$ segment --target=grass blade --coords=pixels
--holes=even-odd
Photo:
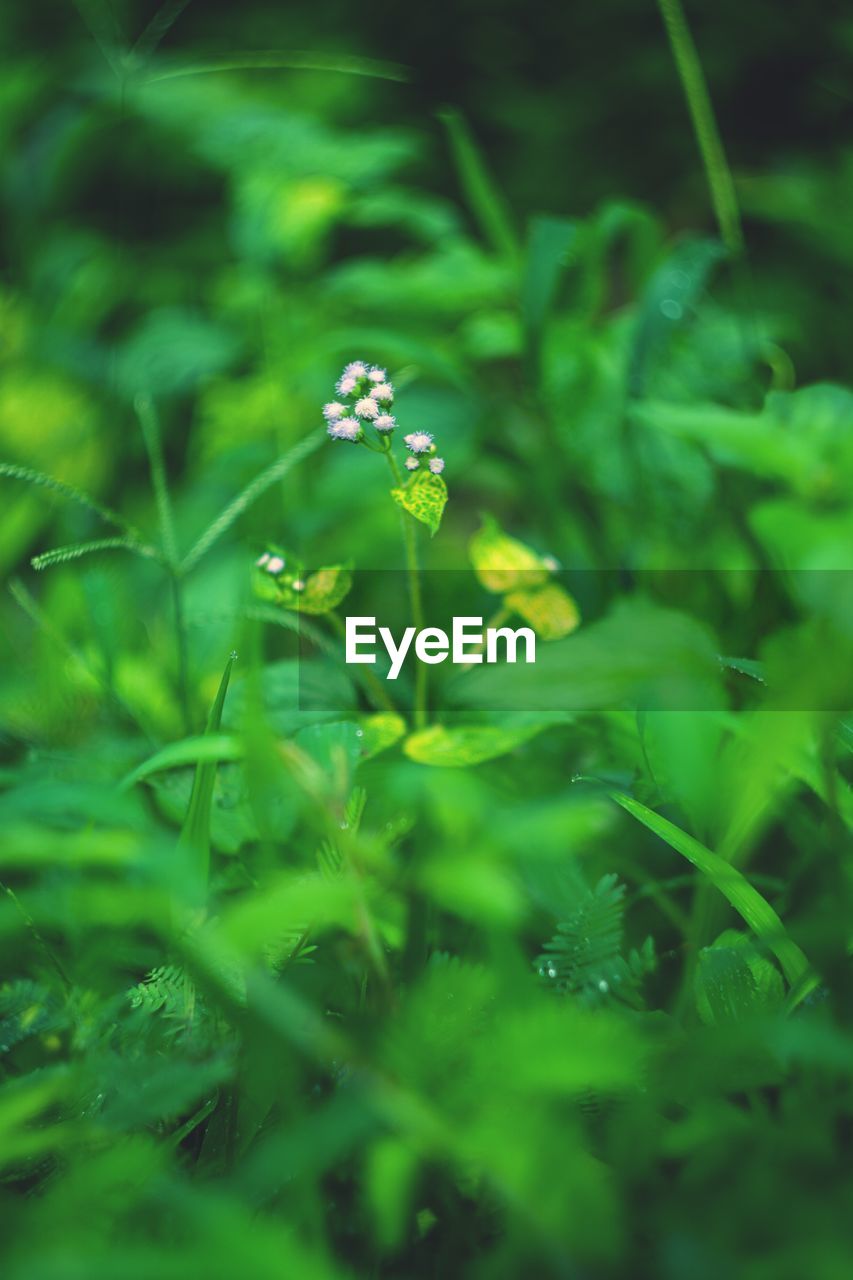
[[[157,10],[136,41],[132,50],[132,55],[141,60],[147,60],[164,38],[190,2],[190,0],[165,0],[164,4]]]
[[[490,174],[462,115],[454,109],[444,109],[438,117],[446,128],[454,161],[459,174],[465,196],[485,238],[500,256],[513,259],[519,256],[520,246],[504,201]]]
[[[742,873],[678,827],[626,793],[612,790],[608,793],[614,801],[702,872],[740,915],[760,940],[776,957],[791,987],[801,983],[812,971],[804,952],[788,937],[780,917]]]
[[[187,815],[179,838],[179,849],[185,853],[189,866],[193,891],[201,903],[206,898],[210,858],[210,815],[218,761],[218,757],[211,760],[201,760],[197,763]],[[215,699],[210,712],[205,732],[206,736],[214,737],[219,732],[225,700],[231,673],[237,654],[232,651],[226,664]]]
[[[168,745],[149,757],[128,774],[121,784],[121,789],[126,790],[156,773],[193,764],[201,766],[240,759],[243,753],[242,745],[238,739],[232,735],[216,733],[207,733],[189,737]]]
[[[191,62],[161,65],[158,69],[146,74],[145,79],[150,82],[190,75],[206,74],[234,70],[276,69],[325,71],[387,80],[404,83],[412,79],[409,69],[400,64],[351,55],[332,55],[319,52],[298,50],[286,51],[249,51]]]
[[[257,476],[244,489],[220,514],[197,540],[180,565],[180,573],[186,573],[193,568],[222,535],[265,493],[297,464],[316,451],[325,440],[325,432],[316,432],[306,437]]]
[[[169,565],[174,566],[179,562],[171,500],[167,484],[160,428],[155,406],[150,396],[141,394],[135,398],[134,405],[138,416],[149,461],[150,471],[160,527],[163,551]]]

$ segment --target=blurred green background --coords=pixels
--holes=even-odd
[[[848,1275],[853,1051],[850,1015],[853,399],[850,383],[853,17],[843,5],[690,3],[688,14],[732,173],[745,252],[723,243],[679,74],[655,3],[393,5],[48,2],[8,4],[2,17],[0,218],[0,1245],[13,1280],[193,1276],[747,1277],[834,1280]],[[438,535],[420,539],[420,559],[446,614],[493,609],[470,542],[486,516],[538,556],[555,556],[583,619],[574,634],[540,641],[540,662],[510,684],[503,669],[434,682],[427,737],[410,733],[411,680],[401,679],[393,716],[342,665],[328,617],[309,620],[312,655],[297,669],[294,614],[253,594],[253,559],[271,543],[311,566],[355,564],[369,608],[405,599],[400,521],[380,459],[340,443],[311,444],[343,363],[358,357],[390,370],[401,425],[435,432],[451,496]],[[198,742],[230,651],[240,652],[215,735]],[[133,547],[49,554],[129,530]],[[237,509],[228,504],[279,459],[283,468]]]

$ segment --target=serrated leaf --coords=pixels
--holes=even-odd
[[[451,727],[435,724],[412,735],[404,743],[404,753],[418,763],[441,767],[460,768],[481,763],[505,754],[528,741],[552,725],[566,723],[568,718],[558,713],[554,715],[514,718],[506,725],[470,725]]]
[[[440,525],[443,512],[448,496],[446,485],[442,477],[427,471],[419,471],[414,473],[409,481],[404,485],[390,490],[394,501],[416,519],[427,525],[434,536]]]
[[[533,627],[539,637],[545,640],[557,640],[569,635],[580,623],[580,612],[574,599],[557,583],[550,582],[536,588],[509,592],[505,597],[505,606],[519,615]]]
[[[486,590],[497,594],[515,590],[527,590],[547,582],[549,575],[549,570],[539,555],[526,545],[504,533],[497,521],[492,516],[484,516],[481,529],[474,534],[469,543],[469,554],[477,577]]]

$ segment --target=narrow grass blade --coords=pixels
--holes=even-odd
[[[520,254],[520,246],[505,203],[490,174],[462,115],[454,109],[445,109],[437,115],[447,131],[453,158],[458,171],[464,192],[473,214],[479,223],[485,238],[501,256],[514,259]]]
[[[166,476],[159,421],[154,403],[150,396],[141,394],[135,398],[134,404],[139,420],[148,457],[152,483],[158,515],[163,551],[169,566],[177,565],[178,555],[172,507]]]
[[[180,572],[185,573],[192,569],[225,532],[266,492],[295,466],[316,451],[325,440],[325,432],[316,432],[308,436],[279,458],[250,482],[238,496],[229,504],[203,533],[181,563]]]
[[[160,560],[161,556],[157,549],[129,538],[113,537],[72,544],[53,549],[31,559],[31,565],[38,572],[54,566],[76,560],[89,555],[107,551],[124,550],[148,559]]]
[[[186,8],[191,0],[165,0],[164,4],[158,9],[134,44],[132,51],[133,56],[142,60],[148,59]]]
[[[198,760],[187,814],[179,841],[179,848],[185,852],[188,858],[194,891],[198,893],[200,902],[206,897],[210,857],[210,817],[218,760]],[[209,715],[205,733],[212,737],[218,734],[231,673],[237,654],[232,652],[226,664],[216,697]]]
[[[75,6],[108,65],[117,76],[121,74],[121,55],[124,42],[121,32],[110,5],[102,0],[74,0]]]
[[[168,745],[148,758],[135,768],[121,783],[121,789],[126,790],[156,773],[193,764],[200,766],[240,759],[243,754],[242,744],[235,736],[225,734],[211,733],[192,736]]]
[[[102,505],[84,491],[67,484],[48,474],[12,463],[0,462],[0,476],[18,480],[56,493],[67,500],[75,502],[93,512],[106,522],[114,525],[136,541],[143,541],[140,532],[119,514]]]
[[[611,789],[609,793],[613,800],[702,872],[735,909],[764,945],[776,956],[791,987],[803,981],[812,970],[804,953],[787,935],[781,919],[770,905],[739,871],[681,829],[626,793]]]
[[[412,78],[409,69],[400,64],[351,55],[333,55],[315,51],[292,50],[288,51],[248,51],[191,62],[161,65],[144,77],[148,81],[157,81],[191,75],[207,74],[233,70],[263,70],[270,69],[327,71],[406,83]]]

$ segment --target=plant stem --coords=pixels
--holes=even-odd
[[[487,622],[484,632],[491,629],[500,627],[511,618],[512,613],[505,605],[501,605]],[[485,637],[480,643],[475,646],[471,652],[474,656],[482,653],[486,647]],[[468,661],[459,668],[459,673],[462,674],[472,669],[477,663],[473,661]]]
[[[192,727],[189,700],[187,636],[180,565],[171,500],[166,474],[159,420],[154,402],[149,395],[141,393],[136,396],[134,403],[147,453],[160,528],[162,550],[169,573],[173,604],[178,662],[178,678],[179,694],[185,730],[190,733]]]
[[[192,721],[189,697],[189,675],[187,632],[180,571],[175,567],[170,567],[170,578],[173,601],[173,608],[178,659],[178,688],[183,720],[187,733],[192,731]]]
[[[370,694],[375,707],[380,710],[398,714],[396,706],[382,683],[372,670],[366,670],[360,667],[360,674],[364,684]],[[342,638],[345,636],[345,627],[340,617],[334,610],[330,610],[326,616],[338,636]]]
[[[740,216],[734,185],[699,58],[680,0],[657,0],[687,103],[705,169],[712,203],[723,243],[735,255],[740,255],[744,246]]]
[[[401,521],[407,568],[410,599],[413,625],[419,632],[424,626],[424,616],[419,567],[417,553],[415,520],[401,509]],[[415,671],[414,728],[423,729],[427,722],[427,686],[428,670],[426,664],[417,662]],[[404,482],[399,466],[390,450],[390,444],[385,451],[396,485],[400,485]]]

